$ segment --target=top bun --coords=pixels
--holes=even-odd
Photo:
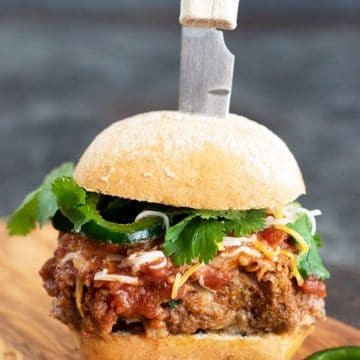
[[[225,119],[175,112],[162,111],[141,114],[114,123],[97,136],[82,156],[76,168],[74,177],[78,184],[89,191],[125,198],[181,207],[215,210],[236,209],[274,208],[292,201],[305,192],[305,186],[298,164],[286,145],[281,139],[265,127],[244,117],[231,114]]]

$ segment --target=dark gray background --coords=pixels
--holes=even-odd
[[[175,109],[177,105],[180,29],[177,23],[178,2],[169,0],[155,1],[108,1],[15,0],[0,0],[0,193],[0,215],[5,215],[16,207],[26,193],[34,188],[51,168],[66,160],[76,160],[94,136],[113,121],[128,115],[156,109]],[[307,183],[308,195],[302,200],[308,208],[320,208],[324,215],[318,220],[320,232],[325,242],[323,254],[333,274],[329,287],[329,312],[360,327],[359,268],[360,245],[358,225],[360,213],[360,98],[360,1],[342,0],[293,1],[277,0],[241,0],[239,26],[235,32],[225,34],[228,47],[236,56],[235,79],[231,110],[252,118],[268,126],[284,139],[297,157]]]
[[[16,9],[23,8],[32,9],[36,8],[59,9],[70,9],[68,10],[81,9],[94,11],[105,10],[115,10],[122,11],[126,9],[134,9],[137,11],[141,8],[155,8],[160,10],[167,9],[177,9],[179,5],[180,0],[158,0],[154,1],[144,0],[0,0],[0,6],[4,9]],[[298,11],[304,10],[309,11],[327,12],[335,10],[344,12],[348,11],[352,12],[360,7],[358,0],[265,0],[240,0],[241,8],[242,11],[254,10],[261,12],[269,9],[275,11],[283,10]]]

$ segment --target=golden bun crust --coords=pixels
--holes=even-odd
[[[77,333],[77,338],[80,342],[80,349],[83,355],[84,359],[91,360],[140,360],[240,360],[252,360],[256,359],[269,360],[288,360],[298,351],[304,340],[313,330],[313,326],[307,326],[292,332],[281,335],[269,334],[262,336],[252,336],[248,337],[223,335],[204,334],[200,335],[171,335],[164,338],[153,339],[142,336],[125,334],[108,335],[103,338],[81,336]]]
[[[82,156],[75,170],[75,179],[85,190],[131,199],[181,207],[218,210],[231,209],[273,208],[290,202],[306,192],[302,176],[296,160],[284,142],[277,136],[265,127],[244,117],[231,114],[225,119],[175,112],[161,111],[141,114],[114,123],[97,136]]]

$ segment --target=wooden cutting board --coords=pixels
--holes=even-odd
[[[38,271],[41,266],[52,254],[56,246],[57,233],[49,226],[34,232],[29,236],[24,238],[18,237],[9,238],[4,224],[0,222],[0,284],[2,288],[0,294],[0,359],[11,360],[27,359],[32,360],[79,359],[77,352],[70,333],[66,327],[48,315],[51,301],[42,287]],[[360,345],[360,330],[348,326],[333,319],[329,318],[318,325],[316,330],[306,341],[296,358],[298,360],[302,359],[307,355],[324,348],[349,345]]]

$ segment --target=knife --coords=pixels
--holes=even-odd
[[[239,0],[181,0],[181,10],[179,20],[182,26],[179,98],[179,110],[188,113],[198,113],[215,117],[226,117],[229,112],[235,57],[226,47],[222,30],[231,30],[236,29]]]

